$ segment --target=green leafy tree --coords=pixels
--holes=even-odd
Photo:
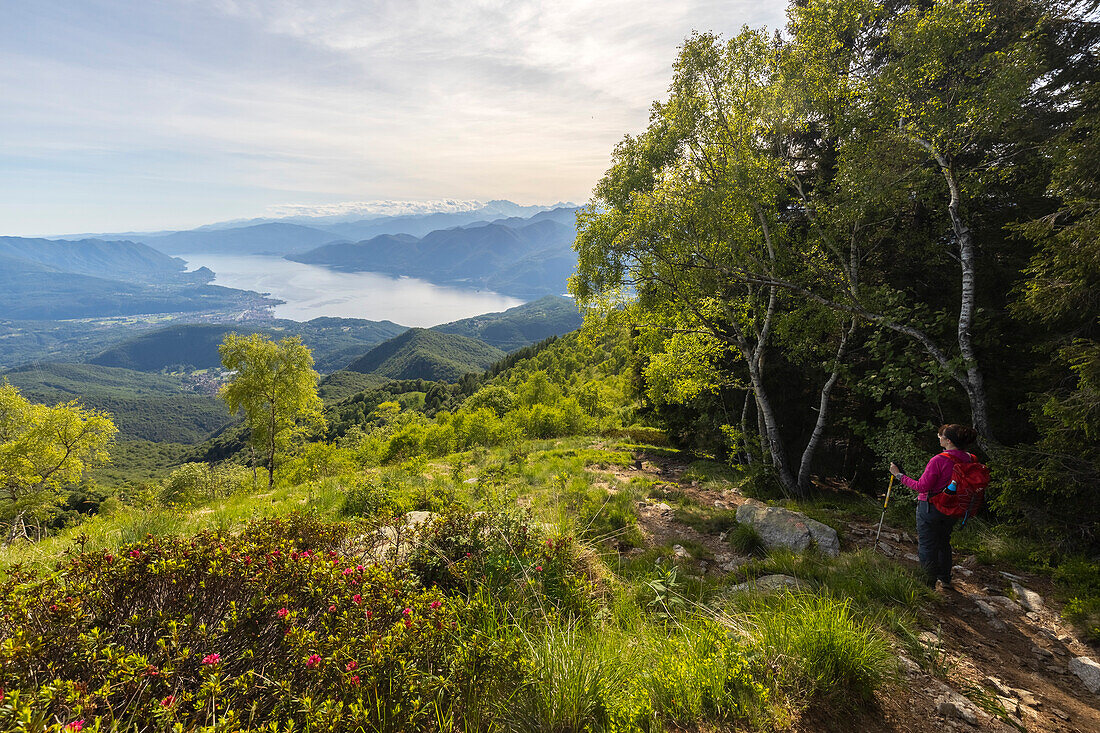
[[[829,415],[830,399],[855,323],[808,299],[794,296],[784,287],[807,277],[826,292],[844,285],[805,230],[791,224],[792,178],[800,157],[789,143],[790,103],[781,76],[780,41],[762,31],[746,29],[727,43],[710,34],[696,34],[686,41],[678,58],[668,101],[654,104],[647,132],[626,139],[614,150],[613,164],[597,187],[595,203],[580,214],[577,241],[580,265],[570,286],[581,304],[596,312],[612,312],[628,301],[640,333],[659,332],[664,338],[648,367],[648,382],[671,401],[735,382],[751,393],[759,421],[759,433],[782,486],[788,493],[804,495],[810,489],[810,467]],[[775,380],[770,372],[776,340],[782,321],[813,323],[816,331],[787,341],[788,353],[802,357],[810,346],[822,374],[813,374],[816,412],[797,467],[793,467],[781,420],[774,403]],[[725,373],[711,365],[732,357],[738,360],[737,374]]]
[[[317,391],[317,374],[314,370],[312,354],[299,337],[284,338],[277,343],[257,333],[247,337],[236,334],[228,334],[219,350],[224,367],[235,374],[220,392],[231,413],[243,411],[250,430],[252,450],[264,454],[264,465],[268,472],[269,488],[273,488],[279,458],[295,439],[311,429],[324,430],[323,405]]]
[[[7,544],[20,535],[26,536],[25,517],[40,518],[57,505],[59,487],[79,481],[86,469],[106,462],[117,430],[108,413],[85,408],[76,400],[51,407],[33,403],[22,396],[15,387],[6,382],[0,383],[0,491],[4,504],[0,510],[11,519],[11,528],[7,537]]]

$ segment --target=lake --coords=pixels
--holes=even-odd
[[[217,274],[213,284],[265,293],[287,302],[274,308],[275,317],[299,321],[325,316],[391,321],[406,326],[427,327],[490,312],[497,312],[520,305],[525,301],[488,291],[441,286],[413,278],[397,278],[370,272],[348,273],[265,255],[223,255],[202,253],[177,255],[193,269],[205,266]]]

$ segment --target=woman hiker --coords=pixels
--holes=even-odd
[[[955,461],[970,462],[974,458],[962,448],[970,445],[979,437],[972,427],[955,424],[942,425],[938,431],[939,442],[944,452],[932,457],[919,478],[915,480],[903,474],[895,463],[890,463],[890,472],[909,488],[917,493],[916,523],[918,535],[918,556],[929,583],[934,586],[938,580],[945,589],[951,589],[952,551],[949,537],[958,518],[945,515],[929,502],[929,498],[943,491],[951,481]]]

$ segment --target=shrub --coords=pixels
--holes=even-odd
[[[489,665],[515,666],[517,656],[490,646],[466,649],[471,640],[456,631],[467,624],[469,609],[463,598],[447,598],[437,589],[425,589],[375,566],[358,566],[338,554],[354,525],[321,523],[302,516],[251,523],[239,537],[206,533],[191,539],[151,539],[111,552],[74,553],[51,574],[42,576],[14,568],[0,589],[0,686],[6,693],[0,709],[0,728],[9,729],[36,715],[59,721],[98,719],[122,729],[157,730],[214,725],[228,731],[273,724],[320,730],[429,730],[443,712],[463,709],[467,705],[453,678],[439,674],[464,659],[477,658]]]
[[[574,540],[569,537],[549,537],[535,530],[522,515],[507,513],[471,513],[454,508],[422,527],[413,543],[415,547],[409,558],[411,568],[424,584],[471,597],[482,592],[489,593],[496,601],[542,617],[551,614],[587,621],[593,613],[593,586]]]
[[[175,504],[186,504],[207,501],[234,493],[251,485],[251,473],[243,467],[233,464],[186,463],[173,471],[163,483],[161,494],[162,501]]]

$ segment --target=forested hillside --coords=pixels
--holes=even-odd
[[[139,439],[158,442],[194,443],[204,440],[213,432],[233,421],[224,405],[215,395],[198,392],[179,377],[94,365],[45,363],[18,368],[5,372],[0,377],[15,386],[29,399],[50,405],[78,400],[88,407],[106,411],[112,415],[123,439]]]
[[[90,359],[89,363],[146,371],[156,371],[179,366],[201,369],[220,366],[219,346],[228,332],[257,331],[256,325],[245,328],[238,324],[211,325],[185,324],[144,333],[104,351]],[[326,317],[304,322],[277,320],[265,322],[259,331],[269,336],[300,335],[313,352],[318,370],[326,373],[339,368],[375,345],[403,332],[407,328],[387,321],[372,321]]]
[[[482,371],[504,354],[501,350],[471,338],[423,329],[411,329],[377,346],[343,368],[347,371],[378,375],[394,379],[420,379],[454,381],[466,373]]]
[[[537,342],[552,336],[563,335],[580,327],[583,320],[573,300],[549,294],[538,300],[498,313],[485,314],[433,327],[433,330],[476,338],[504,351],[511,351]]]

